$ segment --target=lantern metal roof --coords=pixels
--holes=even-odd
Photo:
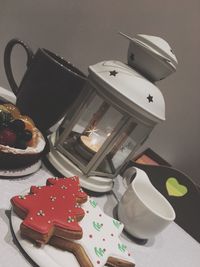
[[[127,55],[128,59],[128,64],[117,61],[104,61],[91,66],[89,66],[89,79],[96,85],[96,89],[98,89],[110,99],[114,99],[121,107],[123,106],[131,112],[136,112],[157,123],[165,120],[165,102],[162,94],[155,84],[155,82],[165,78],[172,73],[176,71],[176,67],[178,63],[176,57],[168,43],[166,41],[159,37],[149,35],[139,34],[133,38],[125,34],[121,33],[120,34],[126,37],[129,41],[129,47]]]
[[[100,88],[102,94],[103,89],[108,96],[110,99],[115,98],[120,104],[123,103],[125,107],[133,112],[135,111],[156,122],[159,122],[165,120],[165,102],[162,94],[158,88],[152,83],[135,70],[127,65],[121,62],[117,61],[104,61],[89,67],[89,76],[90,80]]]

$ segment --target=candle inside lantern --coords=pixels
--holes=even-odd
[[[93,152],[98,152],[98,151],[108,136],[109,137],[111,134],[110,130],[106,135],[106,136],[102,134],[98,133],[96,133],[100,130],[95,128],[97,127],[95,127],[91,129],[85,132],[85,133],[89,133],[89,135],[82,135],[80,138],[81,142],[88,148]]]
[[[89,136],[82,135],[80,138],[81,142],[90,150],[92,150],[90,151],[97,153],[100,148],[102,144],[99,141],[98,143],[98,138]]]

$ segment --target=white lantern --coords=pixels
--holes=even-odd
[[[67,113],[62,123],[56,132],[50,136],[51,151],[48,156],[50,161],[58,171],[64,175],[78,175],[82,186],[87,189],[98,192],[105,192],[111,190],[113,186],[113,180],[118,174],[121,169],[133,156],[135,152],[147,138],[156,124],[165,120],[165,104],[163,96],[159,89],[156,87],[154,82],[164,78],[176,70],[177,61],[168,44],[162,39],[157,37],[144,35],[138,35],[136,39],[126,36],[130,41],[128,53],[128,65],[118,61],[105,61],[89,66],[89,73],[88,80],[84,89],[78,98]]]

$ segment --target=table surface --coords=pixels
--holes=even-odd
[[[200,267],[200,244],[189,235],[180,227],[176,223],[172,223],[162,232],[155,237],[151,239],[144,245],[138,244],[129,236],[123,232],[121,237],[124,243],[128,248],[135,259],[137,267],[190,267],[188,266],[196,267]],[[32,185],[44,185],[47,178],[54,176],[43,163],[41,167],[36,173],[19,178],[0,178],[0,252],[1,256],[0,263],[0,267],[19,267],[36,266],[28,260],[13,240],[13,236],[10,229],[10,198],[15,195],[17,195],[26,190]],[[100,207],[109,215],[113,216],[115,208],[117,204],[116,197],[111,191],[110,193],[100,195],[95,197]],[[115,181],[113,192],[120,198],[123,193],[124,189],[121,177],[119,175]],[[11,93],[0,87],[0,96],[8,96],[12,101],[12,97]]]

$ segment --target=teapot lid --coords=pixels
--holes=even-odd
[[[176,57],[168,43],[163,39],[159,37],[155,36],[148,35],[142,34],[137,34],[137,36],[133,38],[125,34],[120,32],[121,35],[125,37],[130,41],[129,45],[128,54],[128,65],[136,69],[137,70],[149,79],[154,82],[163,79],[169,75],[176,71],[176,69],[178,62]]]

